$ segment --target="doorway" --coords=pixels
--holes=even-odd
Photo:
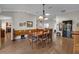
[[[63,28],[62,35],[63,37],[67,37],[72,38],[72,20],[67,20],[69,21],[63,21]]]

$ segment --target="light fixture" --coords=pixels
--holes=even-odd
[[[50,14],[46,13],[45,12],[45,4],[42,4],[43,8],[42,11],[42,15],[38,17],[39,22],[38,20],[39,25],[37,25],[39,28],[48,28],[49,26],[47,23],[46,26],[44,21],[49,19],[45,16]],[[44,26],[45,26],[46,27],[44,27]]]
[[[44,20],[48,20],[48,18],[44,18]]]
[[[49,13],[45,13],[45,4],[43,4],[43,20],[47,20],[49,19],[45,16],[49,16],[50,14]]]
[[[46,12],[45,16],[49,16],[51,14],[47,13]]]
[[[43,4],[43,20],[45,17],[45,4]]]
[[[39,20],[43,20],[43,16],[39,16]]]
[[[42,16],[38,16],[40,17],[38,18],[40,22],[44,22],[45,16],[45,4],[41,4],[43,5],[43,12]]]

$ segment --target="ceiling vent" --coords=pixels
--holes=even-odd
[[[52,9],[52,6],[49,6],[48,9]]]
[[[63,13],[67,11],[64,9],[60,11]]]

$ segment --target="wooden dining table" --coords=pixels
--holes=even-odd
[[[17,40],[14,38],[17,36],[22,36],[20,35],[24,36],[26,35],[31,36],[29,35],[41,36],[46,34],[50,34],[51,41],[52,39],[52,29],[32,29],[30,30],[13,30],[13,40]]]

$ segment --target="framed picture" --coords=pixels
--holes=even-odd
[[[19,26],[23,26],[23,23],[19,23]]]
[[[23,22],[19,23],[19,26],[26,26],[27,24],[27,22]]]
[[[33,27],[33,22],[31,21],[27,21],[27,27]]]

